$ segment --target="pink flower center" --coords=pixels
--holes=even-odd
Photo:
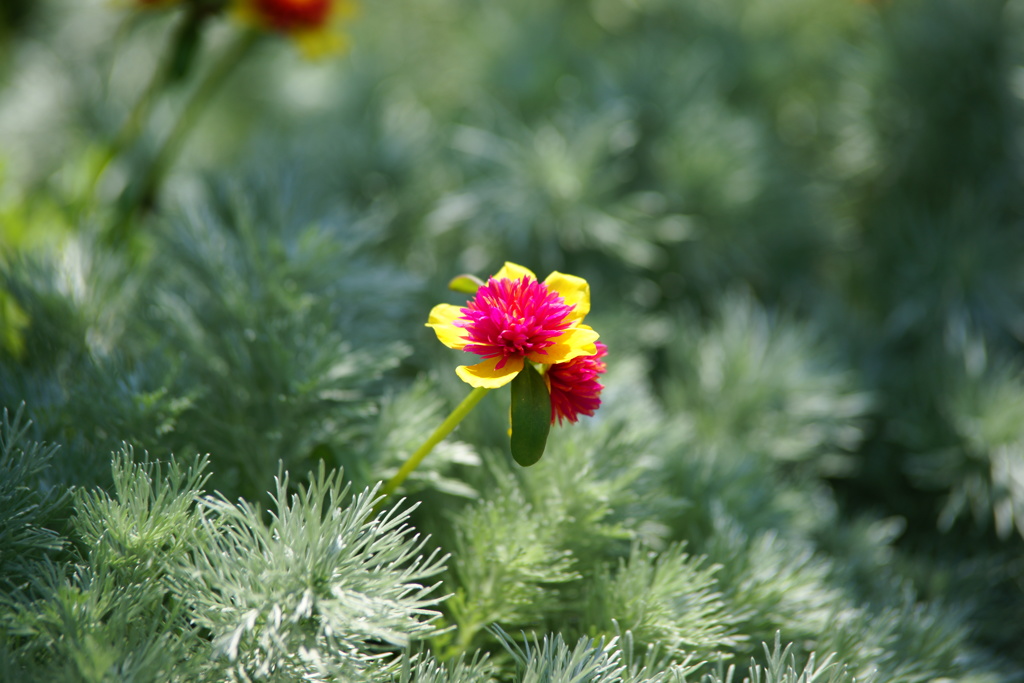
[[[510,358],[522,358],[533,354],[546,355],[546,350],[571,324],[565,320],[572,309],[558,293],[550,290],[542,283],[525,276],[518,280],[492,278],[478,290],[474,299],[461,309],[463,316],[453,324],[466,330],[464,350],[477,354],[485,359],[501,358],[495,367],[500,370]]]

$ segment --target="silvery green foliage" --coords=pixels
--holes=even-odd
[[[673,425],[673,446],[662,450],[660,466],[671,480],[673,491],[687,501],[706,501],[675,516],[678,532],[688,539],[713,542],[718,525],[736,523],[754,533],[766,528],[789,528],[803,535],[823,526],[838,513],[824,477],[846,477],[857,473],[858,461],[852,454],[863,442],[871,402],[850,365],[839,356],[833,344],[811,325],[771,312],[745,293],[724,296],[707,322],[700,323],[687,316],[682,323],[671,323],[665,350],[669,375],[664,392]]]
[[[19,255],[4,267],[2,276],[33,321],[26,333],[26,352],[20,363],[0,362],[0,402],[12,408],[24,402],[33,419],[35,438],[61,444],[54,454],[48,479],[55,485],[91,485],[108,483],[109,453],[125,441],[145,446],[173,429],[177,415],[187,406],[187,397],[181,397],[167,387],[167,361],[147,351],[147,339],[135,329],[143,277],[139,269],[132,270],[128,256],[104,248],[98,237],[85,227],[48,248]]]
[[[25,584],[37,571],[36,565],[64,547],[64,541],[57,532],[48,527],[52,516],[62,504],[64,497],[63,493],[45,480],[44,474],[57,448],[33,441],[28,438],[29,423],[23,420],[23,405],[11,416],[5,407],[0,425],[0,594],[6,594],[13,590],[25,588]]]
[[[111,493],[98,489],[79,489],[74,495],[75,509],[72,525],[77,538],[86,547],[91,565],[106,568],[130,582],[162,580],[166,572],[202,541],[200,515],[195,505],[209,476],[207,469],[209,457],[201,457],[185,469],[177,458],[164,463],[157,461],[136,462],[133,447],[125,445],[113,458],[111,465],[113,485]]]
[[[621,639],[617,637],[609,639],[580,638],[574,647],[570,648],[559,633],[542,638],[526,638],[522,644],[517,643],[499,627],[493,631],[513,658],[516,669],[515,683],[684,683],[686,674],[694,669],[688,664],[673,664],[649,655],[639,659],[632,656],[634,650],[630,632],[626,632]]]
[[[946,492],[938,521],[940,528],[948,532],[960,518],[969,517],[982,527],[993,524],[998,537],[1005,539],[1015,532],[1024,536],[1024,372],[1018,363],[991,354],[978,339],[964,341],[963,359],[939,401],[939,410],[947,419],[952,431],[952,441],[944,447],[930,449],[910,461],[909,473],[925,486]]]
[[[767,643],[762,643],[765,659],[763,664],[755,660],[751,661],[749,672],[743,679],[743,683],[853,683],[858,680],[868,683],[872,680],[872,675],[865,678],[855,678],[830,655],[819,659],[815,653],[810,653],[801,668],[791,643],[783,647],[780,633],[776,633],[773,647],[769,649]],[[733,665],[725,671],[710,672],[701,677],[701,683],[732,683],[735,677],[736,670]]]
[[[210,452],[215,487],[230,495],[262,496],[280,461],[295,474],[312,469],[319,458],[335,466],[354,466],[365,449],[386,383],[382,375],[406,356],[413,323],[396,333],[395,320],[409,321],[415,277],[372,256],[375,235],[335,207],[326,207],[289,188],[288,171],[277,168],[270,178],[201,183],[192,200],[172,213],[149,245],[160,258],[135,260],[103,243],[88,224],[51,248],[18,256],[1,275],[32,319],[22,363],[0,363],[0,402],[12,407],[26,400],[40,437],[63,445],[54,458],[56,479],[81,484],[106,484],[107,454],[126,440],[162,459],[173,453]]]
[[[153,454],[211,452],[211,489],[260,501],[281,460],[293,475],[344,464],[356,490],[388,473],[438,412],[439,398],[407,380],[424,369],[455,385],[450,360],[418,347],[433,290],[408,286],[416,272],[440,290],[454,269],[487,274],[505,258],[585,275],[594,287],[595,325],[611,348],[605,405],[594,419],[553,433],[545,460],[525,473],[502,465],[507,416],[490,397],[406,489],[424,502],[414,517],[458,554],[443,586],[475,610],[432,644],[442,656],[461,638],[490,650],[496,679],[516,681],[508,659],[477,621],[533,631],[532,671],[562,674],[578,637],[621,636],[618,655],[589,641],[575,662],[628,681],[680,680],[678,634],[728,624],[735,641],[697,671],[763,682],[829,679],[807,650],[828,654],[861,681],[1017,680],[1021,669],[1019,361],[1021,330],[1020,3],[991,0],[868,2],[819,0],[422,2],[365,3],[349,56],[314,68],[295,63],[286,40],[260,51],[212,102],[157,211],[136,226],[152,258],[129,259],[90,241],[87,224],[105,209],[76,190],[95,150],[74,143],[109,140],[179,15],[173,9],[111,31],[122,16],[99,3],[34,3],[40,19],[2,46],[14,87],[0,89],[0,119],[7,134],[0,164],[16,181],[0,188],[0,217],[34,235],[52,221],[77,235],[34,263],[0,257],[0,285],[29,316],[24,358],[0,361],[0,404],[29,406],[36,440],[61,444],[48,469],[27,479],[90,486],[123,440]],[[147,465],[110,493],[82,493],[66,538],[35,536],[13,569],[25,591],[0,616],[0,680],[220,679],[249,676],[267,622],[255,623],[233,664],[194,623],[213,623],[233,596],[219,592],[194,610],[180,562],[209,552],[255,571],[256,559],[221,549],[217,525],[266,528],[263,514],[232,522]],[[373,682],[468,677],[423,653],[404,669],[380,642],[354,653],[294,647],[268,678]],[[696,573],[675,553],[707,558],[696,592],[723,602],[721,611],[692,626],[687,613],[641,612],[649,595],[597,595],[593,585],[678,587]],[[35,499],[16,486],[1,519],[47,529]],[[780,630],[794,644],[765,667],[758,646]],[[960,327],[983,338],[989,361],[956,345]],[[269,578],[248,576],[244,597],[301,569],[299,561]],[[285,618],[299,607],[284,598],[279,635],[311,637]],[[679,583],[653,581],[658,560],[680,569]],[[267,169],[268,181],[221,184],[253,167]],[[417,344],[408,364],[385,376],[403,355],[394,340]],[[544,649],[538,640],[557,631],[571,645]],[[218,179],[216,191],[196,179],[196,164]],[[633,545],[666,559],[630,558]]]
[[[890,605],[874,609],[858,606],[835,611],[831,628],[815,639],[819,651],[834,653],[837,661],[860,680],[875,678],[879,680],[895,680],[922,683],[946,676],[952,671],[960,671],[963,678],[979,681],[998,681],[1002,676],[985,654],[971,647],[972,633],[966,625],[969,607],[922,601],[906,588],[900,593],[894,591]],[[901,656],[891,656],[898,651]]]
[[[595,641],[589,638],[581,638],[571,650],[560,635],[545,636],[540,642],[535,636],[532,642],[528,638],[521,646],[515,643],[500,629],[497,634],[502,637],[502,643],[514,658],[519,681],[523,683],[619,683],[626,669],[615,639]]]
[[[387,683],[494,683],[495,668],[491,665],[486,656],[482,657],[477,656],[468,660],[462,657],[443,663],[428,654],[414,656],[406,652],[397,666],[397,672],[392,672],[387,679]]]
[[[172,597],[167,576],[200,541],[200,519],[194,505],[206,478],[204,457],[185,468],[178,463],[134,462],[132,449],[126,446],[112,458],[113,495],[101,490],[77,490],[71,528],[82,553],[71,565],[48,564],[37,569],[28,595],[12,603],[7,633],[19,637],[11,657],[17,676],[42,680],[105,681],[113,679],[147,681],[184,681],[197,678],[208,646],[196,633],[181,601]]]
[[[596,112],[581,113],[570,120],[543,121],[532,127],[504,118],[486,123],[504,130],[497,132],[466,125],[452,131],[452,145],[464,158],[464,163],[474,170],[472,182],[441,197],[435,210],[426,218],[428,234],[443,239],[450,230],[461,236],[465,249],[493,251],[496,239],[506,247],[505,255],[529,255],[539,268],[559,268],[566,252],[595,249],[610,253],[632,265],[649,266],[660,256],[650,237],[650,220],[637,207],[638,199],[622,192],[622,185],[628,178],[626,159],[637,139],[633,114],[625,104],[614,103]]]
[[[173,383],[175,392],[191,399],[169,437],[179,449],[209,450],[216,462],[221,489],[259,497],[280,463],[298,474],[319,458],[340,467],[364,446],[376,413],[382,375],[409,352],[387,321],[404,317],[412,279],[396,269],[372,263],[363,253],[365,239],[340,215],[311,216],[298,190],[290,191],[285,173],[272,192],[266,191],[270,178],[207,188],[206,197],[175,218],[158,243],[163,257],[153,265],[153,286],[145,328],[180,365]]]
[[[851,464],[840,457],[857,447],[863,438],[865,414],[870,406],[869,395],[859,388],[852,370],[809,324],[799,323],[765,309],[748,294],[732,294],[721,298],[711,319],[707,324],[681,326],[670,347],[670,361],[683,381],[674,382],[666,391],[668,403],[688,416],[696,442],[716,449],[732,446],[750,456],[765,457],[782,463],[811,461],[824,474],[844,474]]]
[[[323,471],[290,493],[288,475],[281,475],[273,498],[276,507],[265,514],[251,503],[230,504],[220,496],[202,496],[207,458],[199,458],[187,469],[178,463],[136,462],[127,446],[113,458],[113,492],[81,491],[76,494],[72,528],[84,554],[70,566],[38,562],[28,589],[3,600],[0,647],[8,656],[0,672],[12,680],[135,681],[316,680],[386,681],[397,671],[388,654],[436,631],[438,584],[423,581],[442,572],[444,558],[437,552],[423,553],[425,542],[406,525],[410,509],[375,512],[373,489],[350,498],[340,475]]]
[[[543,513],[532,508],[516,490],[465,509],[455,522],[456,541],[453,553],[452,570],[458,588],[447,605],[457,626],[457,651],[466,652],[480,630],[493,624],[517,626],[536,622],[550,605],[548,587],[568,582],[580,577],[573,569],[573,559],[568,551],[559,547],[558,529],[544,523]]]
[[[721,594],[715,576],[720,567],[709,563],[702,557],[693,557],[683,551],[683,547],[675,544],[658,553],[635,545],[628,557],[598,573],[587,587],[592,596],[588,603],[587,622],[604,632],[619,630],[629,631],[636,646],[662,646],[670,651],[705,654],[737,644],[732,623],[736,618],[730,611]]]
[[[415,534],[407,523],[409,509],[392,508],[375,513],[376,490],[368,489],[351,497],[338,471],[327,474],[323,466],[293,493],[287,474],[278,476],[271,509],[266,512],[244,500],[234,504],[217,495],[204,498],[200,506],[208,541],[194,550],[171,582],[177,595],[189,605],[197,624],[211,632],[215,654],[225,660],[225,667],[241,679],[296,675],[325,662],[362,668],[390,650],[405,647],[413,640],[436,632],[438,584],[423,582],[444,570],[444,558],[436,551],[423,555],[427,540]]]
[[[805,478],[791,479],[773,458],[748,458],[732,443],[710,452],[695,450],[693,432],[677,413],[662,413],[634,383],[619,387],[621,376],[613,368],[608,377],[607,401],[597,419],[574,426],[572,432],[553,431],[548,454],[535,468],[506,470],[502,461],[489,462],[499,496],[464,509],[455,525],[464,535],[454,551],[452,583],[455,653],[484,642],[474,634],[480,624],[550,624],[564,634],[630,635],[630,648],[650,648],[669,656],[656,667],[662,672],[690,655],[705,659],[717,652],[731,662],[750,653],[754,643],[771,638],[780,628],[802,646],[831,653],[860,678],[875,670],[894,675],[948,676],[975,660],[970,640],[956,627],[959,611],[938,605],[929,608],[892,579],[894,551],[890,545],[899,528],[845,529],[838,520],[834,501]],[[895,634],[913,632],[926,613],[933,615],[928,632],[902,642]],[[670,541],[677,533],[689,538],[692,557]],[[846,535],[825,547],[819,538],[835,536],[837,525]],[[561,561],[571,573],[553,572],[546,563]],[[484,549],[477,559],[468,560],[473,548]],[[634,368],[634,362],[624,357],[622,366]],[[520,605],[516,612],[503,598]],[[540,556],[530,550],[548,548]]]
[[[731,604],[745,607],[739,630],[763,638],[780,629],[800,635],[825,632],[838,614],[853,607],[844,595],[842,587],[834,582],[831,575],[832,562],[826,555],[815,552],[814,545],[804,539],[780,536],[775,530],[750,531],[719,518],[712,538],[703,548],[721,567],[718,576],[722,590]]]
[[[206,662],[208,648],[202,637],[189,626],[181,606],[174,601],[165,602],[167,594],[158,580],[129,582],[111,567],[79,565],[71,567],[66,575],[61,567],[51,566],[37,574],[34,592],[39,596],[35,601],[14,603],[4,617],[2,626],[10,655],[5,663],[10,680],[44,680],[101,683],[112,680],[128,680],[151,683],[201,680],[202,665]]]

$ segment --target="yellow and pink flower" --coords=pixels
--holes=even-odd
[[[430,313],[427,325],[432,328],[440,341],[450,348],[466,351],[480,356],[480,363],[458,367],[456,371],[461,379],[474,387],[491,389],[500,387],[512,381],[528,362],[538,365],[542,372],[555,371],[555,384],[549,383],[554,401],[559,401],[558,416],[574,421],[577,414],[593,414],[594,381],[603,351],[596,345],[599,335],[582,321],[590,310],[590,285],[582,278],[554,271],[542,282],[527,268],[508,262],[478,290],[464,308],[444,303],[435,306]],[[594,360],[569,365],[572,361],[588,357]]]

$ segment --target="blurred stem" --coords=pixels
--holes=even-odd
[[[247,31],[234,42],[211,68],[192,94],[164,142],[153,159],[136,182],[129,184],[122,195],[118,215],[110,235],[112,241],[117,242],[127,237],[134,219],[140,208],[151,205],[168,170],[177,157],[200,115],[211,100],[222,87],[228,77],[254,46],[261,35],[255,31]]]
[[[381,490],[381,495],[386,497],[395,491],[416,468],[431,450],[450,433],[490,390],[486,388],[474,388],[470,393],[434,431],[426,441],[414,452],[400,469],[384,486]]]
[[[206,4],[196,2],[188,4],[187,9],[170,42],[169,47],[142,94],[138,99],[98,165],[89,185],[89,195],[93,193],[100,179],[112,161],[116,158],[137,139],[159,94],[170,84],[186,76],[194,61],[194,57],[205,21],[214,14]]]

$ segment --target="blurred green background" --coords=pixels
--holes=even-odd
[[[0,18],[0,403],[13,411],[24,402],[35,439],[62,444],[40,486],[107,484],[110,454],[125,440],[153,454],[211,452],[214,489],[254,498],[262,496],[280,463],[297,472],[326,460],[362,484],[382,478],[443,412],[429,400],[458,401],[464,391],[452,374],[453,357],[422,327],[431,304],[454,300],[444,284],[462,271],[487,276],[509,259],[543,274],[555,269],[584,276],[592,285],[593,323],[609,346],[609,393],[647,387],[660,408],[661,430],[685,433],[670,484],[681,498],[760,528],[791,529],[850,562],[852,527],[875,519],[889,565],[920,597],[964,606],[968,641],[1009,678],[1020,679],[1024,658],[1024,195],[1021,190],[1024,76],[1024,3],[1017,0],[397,0],[363,3],[342,56],[310,63],[285,39],[262,41],[209,102],[153,204],[111,240],[111,206],[171,126],[196,79],[170,86],[138,141],[91,186],[98,164],[172,40],[179,12],[139,12],[98,0],[4,0]],[[474,496],[460,471],[476,461],[453,446],[418,486],[429,496]],[[687,540],[706,553],[726,534],[715,515],[665,513],[670,538]],[[478,451],[503,448],[502,411],[496,407],[464,425],[462,438]],[[211,23],[195,59],[197,79],[237,31],[228,20]],[[700,477],[683,460],[715,464]]]

